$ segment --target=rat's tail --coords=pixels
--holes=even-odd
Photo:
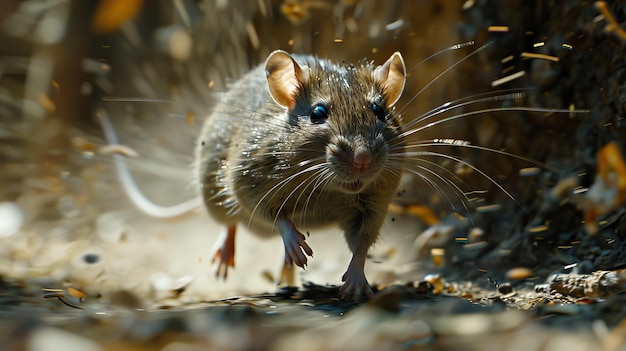
[[[171,218],[183,215],[189,213],[202,207],[202,198],[198,196],[179,204],[167,207],[156,205],[143,194],[137,185],[133,177],[123,156],[114,154],[112,155],[118,178],[126,194],[135,206],[147,215],[158,218]],[[108,115],[104,109],[99,109],[96,115],[103,129],[106,141],[112,145],[118,145],[119,141]]]

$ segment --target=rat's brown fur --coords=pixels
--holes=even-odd
[[[395,64],[387,82],[388,66],[377,69],[367,62],[357,66],[343,66],[309,56],[296,56],[292,58],[294,67],[303,70],[290,86],[282,88],[281,81],[273,81],[270,61],[254,69],[233,85],[203,126],[196,153],[196,172],[206,207],[217,220],[232,227],[238,222],[249,225],[259,235],[276,234],[278,219],[286,218],[301,230],[336,222],[344,231],[348,245],[355,255],[354,265],[362,267],[367,250],[378,238],[388,205],[398,186],[401,174],[401,166],[389,160],[389,153],[403,154],[403,141],[398,137],[401,132],[400,121],[392,106],[398,98],[404,83],[404,66],[398,53],[388,63]],[[315,124],[308,118],[315,104],[323,104],[328,110],[327,123]],[[361,152],[371,158],[371,165],[356,172],[350,161]],[[373,102],[383,107],[387,115],[382,122],[372,111]],[[369,287],[349,287],[347,293],[370,293]],[[291,57],[285,53],[279,52],[281,61]],[[287,62],[287,72],[294,72]],[[292,105],[289,109],[277,103]]]

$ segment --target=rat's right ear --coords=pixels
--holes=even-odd
[[[269,55],[265,64],[265,68],[269,91],[271,96],[276,103],[289,109],[294,107],[297,94],[300,88],[307,82],[308,76],[308,67],[299,65],[287,52],[280,50],[276,50]]]

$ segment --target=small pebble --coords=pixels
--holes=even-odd
[[[498,292],[503,295],[507,295],[513,292],[513,290],[512,286],[508,283],[503,283],[505,284],[501,284],[498,288]]]

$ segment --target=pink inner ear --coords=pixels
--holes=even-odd
[[[380,84],[383,89],[383,93],[387,102],[387,107],[391,107],[397,102],[401,95],[405,84],[406,71],[403,59],[400,53],[396,52],[381,66],[376,67],[373,74],[374,79]]]
[[[299,90],[306,80],[306,65],[304,69],[286,52],[278,50],[271,53],[266,62],[266,74],[269,92],[274,101],[281,106],[291,109],[294,107],[296,98]]]

